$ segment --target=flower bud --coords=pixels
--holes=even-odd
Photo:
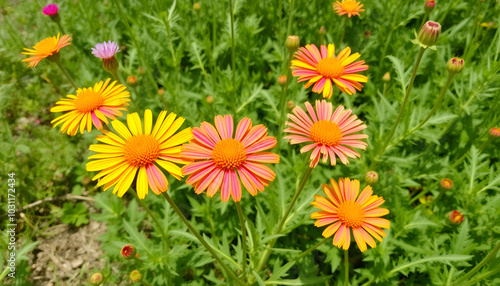
[[[441,188],[445,189],[446,190],[450,190],[452,188],[453,184],[452,180],[451,180],[447,178],[443,179],[442,180],[440,183]]]
[[[449,73],[454,74],[460,73],[464,68],[464,60],[460,58],[454,57],[450,59],[447,64],[447,69]]]
[[[286,45],[290,53],[294,53],[298,48],[299,50],[300,44],[300,40],[298,37],[298,36],[293,35],[289,35],[286,41]]]
[[[102,59],[103,69],[113,74],[113,73],[117,71],[119,64],[115,57],[114,56],[110,58],[104,58]]]
[[[499,137],[500,137],[500,128],[496,127],[494,127],[490,129],[489,134],[490,138],[495,139]]]
[[[323,37],[324,36],[326,35],[326,30],[324,26],[321,26],[318,32],[319,36]]]
[[[165,92],[163,89],[159,89],[158,91],[158,95],[160,96],[164,96]]]
[[[281,75],[278,79],[278,81],[277,79],[279,85],[282,87],[284,87],[286,85],[287,81],[287,79],[286,75]]]
[[[389,82],[391,78],[390,74],[391,73],[387,72],[383,75],[382,80],[385,82]]]
[[[131,281],[135,282],[139,281],[142,277],[141,273],[137,270],[133,270],[130,274],[129,276],[131,280]]]
[[[193,5],[193,9],[195,12],[199,12],[201,9],[201,5],[197,2],[196,1]]]
[[[364,35],[365,38],[369,38],[371,35],[371,31],[369,30],[365,30]]]
[[[431,21],[427,21],[424,25],[420,31],[418,35],[418,41],[421,45],[426,47],[435,45],[437,41],[441,31],[441,26],[439,23]]]
[[[90,281],[90,283],[93,285],[101,285],[103,283],[104,277],[102,273],[95,273],[91,276]]]
[[[295,107],[295,103],[291,100],[290,99],[287,103],[287,109],[290,110],[291,110]]]
[[[121,254],[124,259],[129,260],[134,258],[136,254],[136,250],[134,246],[130,244],[126,245],[121,249]]]
[[[429,0],[425,3],[424,8],[426,14],[427,14],[431,13],[435,6],[435,1],[433,0]]]
[[[378,177],[378,173],[374,171],[370,171],[366,173],[365,177],[365,181],[368,185],[372,185],[377,183],[379,178]]]
[[[127,84],[131,86],[132,87],[136,87],[137,85],[137,78],[134,76],[129,76],[127,79]]]
[[[145,75],[145,72],[144,68],[140,67],[138,67],[138,74],[141,75]]]
[[[464,215],[460,212],[457,210],[455,210],[450,213],[450,219],[453,223],[457,224],[461,223],[464,219]]]
[[[214,98],[211,96],[207,96],[206,98],[206,102],[211,105],[212,104],[214,103]]]

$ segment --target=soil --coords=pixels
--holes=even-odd
[[[92,269],[102,269],[106,260],[101,257],[103,253],[98,237],[107,231],[105,224],[96,221],[90,220],[89,224],[76,228],[69,225],[63,224],[52,226],[44,231],[45,234],[50,233],[50,236],[42,236],[36,237],[37,241],[41,241],[32,253],[32,283],[37,286],[70,285],[81,285],[81,281],[88,281]]]

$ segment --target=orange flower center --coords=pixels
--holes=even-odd
[[[154,162],[158,157],[160,153],[160,145],[154,137],[150,135],[137,135],[130,138],[125,142],[124,149],[124,156],[128,163],[136,167],[145,166]]]
[[[344,66],[341,63],[337,58],[327,57],[322,59],[318,62],[316,69],[318,73],[327,78],[336,78],[343,74],[344,70]]]
[[[327,120],[322,120],[314,123],[310,131],[312,139],[316,142],[324,145],[329,146],[337,145],[341,141],[342,135],[341,131],[337,124],[331,121]]]
[[[230,138],[219,141],[215,146],[212,152],[212,157],[216,165],[221,168],[228,169],[237,168],[245,162],[246,158],[246,151],[242,143],[235,139]]]
[[[358,10],[358,3],[356,1],[350,0],[344,0],[341,5],[342,5],[342,9],[346,12],[354,12]]]
[[[359,227],[363,224],[364,220],[364,212],[359,204],[353,201],[346,201],[341,203],[338,209],[338,213],[339,219],[344,225],[351,227]]]
[[[41,54],[50,54],[54,52],[55,52],[57,46],[58,40],[54,37],[50,37],[41,41],[34,46],[34,50],[38,53]]]
[[[74,101],[76,111],[77,110],[83,113],[86,113],[91,112],[97,109],[102,106],[104,100],[101,94],[97,93],[90,89],[84,89],[83,91],[78,94],[76,99]]]

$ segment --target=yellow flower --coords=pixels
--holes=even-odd
[[[366,10],[360,8],[364,6],[364,5],[354,0],[342,0],[342,2],[337,1],[333,6],[335,10],[335,12],[341,16],[345,14],[347,14],[349,18],[352,16],[360,16],[359,12],[364,11]]]
[[[22,60],[22,62],[29,62],[28,68],[31,67],[35,67],[42,59],[47,58],[54,55],[58,53],[60,49],[66,46],[72,44],[68,42],[73,39],[68,35],[63,35],[61,39],[59,33],[57,36],[49,37],[39,42],[31,49],[23,49],[28,52],[22,52],[22,54],[29,55],[33,56]]]

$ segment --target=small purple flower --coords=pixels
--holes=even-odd
[[[95,48],[92,48],[92,54],[96,57],[103,59],[109,59],[114,57],[114,55],[120,51],[119,48],[118,44],[116,42],[108,41],[109,42],[105,42],[96,44]]]
[[[58,6],[55,4],[49,4],[42,9],[43,14],[47,15],[48,16],[52,16],[50,17],[57,15],[58,11]]]

